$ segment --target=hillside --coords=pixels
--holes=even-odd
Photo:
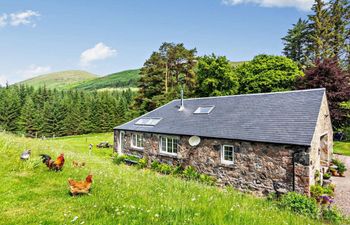
[[[45,86],[50,89],[56,88],[59,89],[66,89],[71,85],[76,85],[82,82],[94,79],[98,76],[95,75],[85,71],[75,70],[70,70],[68,71],[64,71],[47,74],[38,76],[18,83],[19,84],[24,84],[30,86],[36,87]]]
[[[279,209],[272,202],[241,193],[230,188],[225,189],[206,185],[193,181],[187,181],[177,177],[169,175],[164,176],[147,169],[139,170],[135,167],[113,164],[111,157],[112,149],[106,149],[102,150],[94,148],[90,156],[88,146],[89,142],[95,145],[101,141],[113,142],[113,133],[65,137],[52,140],[31,139],[19,137],[5,133],[0,133],[0,153],[2,157],[0,165],[0,174],[3,185],[0,186],[0,218],[0,224],[145,224],[267,224],[322,224],[320,222]],[[68,192],[67,178],[83,180],[91,170],[94,181],[90,195],[71,197]],[[66,161],[62,172],[50,172],[39,158],[39,154],[45,153],[55,157],[64,151]],[[32,158],[28,161],[21,161],[19,157],[24,148],[32,149]],[[82,162],[86,162],[86,166],[81,168],[73,168],[72,163],[73,159]]]
[[[121,88],[132,87],[136,87],[137,83],[138,80],[140,75],[139,74],[140,70],[139,69],[135,69],[133,70],[128,70],[115,73],[102,77],[97,78],[93,80],[86,81],[75,86],[73,88],[84,90],[93,90],[104,89]]]

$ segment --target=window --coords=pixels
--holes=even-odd
[[[136,121],[135,125],[153,126],[157,125],[162,118],[143,118],[139,119],[138,121]]]
[[[230,145],[223,145],[221,155],[221,162],[224,164],[233,164],[234,162],[234,146]]]
[[[131,146],[134,148],[143,149],[144,145],[143,147],[143,135],[141,134],[132,134],[132,141]]]
[[[179,138],[177,137],[160,136],[160,152],[163,153],[174,155],[177,155],[177,150],[179,142]]]
[[[194,114],[209,114],[214,108],[214,106],[201,106],[197,108],[194,112]]]

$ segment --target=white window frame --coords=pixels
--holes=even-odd
[[[119,140],[118,153],[121,154],[122,154],[123,151],[125,147],[125,141],[124,143],[125,137],[125,131],[120,131],[119,134]]]
[[[178,154],[179,144],[180,138],[177,136],[170,136],[160,135],[159,138],[159,151],[161,154],[165,154],[175,156],[179,155]],[[165,138],[166,146],[166,151],[163,151],[163,143],[162,138]],[[174,152],[174,145],[173,140],[176,140],[177,142],[176,148],[176,152]],[[169,151],[169,142],[170,138],[172,143],[171,145],[172,151]]]
[[[131,147],[135,149],[138,149],[143,150],[144,148],[144,138],[142,133],[132,133],[131,138]],[[139,138],[141,138],[141,146],[137,146]],[[134,138],[136,135],[136,143],[134,143]]]
[[[230,165],[234,164],[234,161],[235,157],[234,159],[235,146],[233,145],[222,145],[221,152],[221,163],[226,165]],[[228,160],[225,160],[225,147],[231,147],[232,149],[232,161]]]

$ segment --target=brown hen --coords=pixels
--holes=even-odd
[[[86,177],[85,181],[76,181],[72,179],[69,178],[68,180],[70,191],[70,193],[74,196],[78,194],[88,194],[90,191],[92,183],[92,175],[90,174]]]

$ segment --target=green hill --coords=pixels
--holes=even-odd
[[[38,76],[18,83],[19,84],[24,84],[30,86],[36,87],[45,86],[50,89],[54,88],[61,89],[68,89],[66,88],[72,85],[76,85],[82,82],[95,79],[97,76],[94,74],[85,71],[75,70],[70,70],[68,71],[64,71],[47,74]]]
[[[72,87],[74,88],[84,90],[91,90],[106,89],[123,88],[132,87],[136,87],[138,81],[140,76],[139,73],[140,73],[140,69],[136,69],[132,70],[128,70],[115,73],[102,77],[97,78],[93,80],[89,80],[79,84],[75,86]]]

